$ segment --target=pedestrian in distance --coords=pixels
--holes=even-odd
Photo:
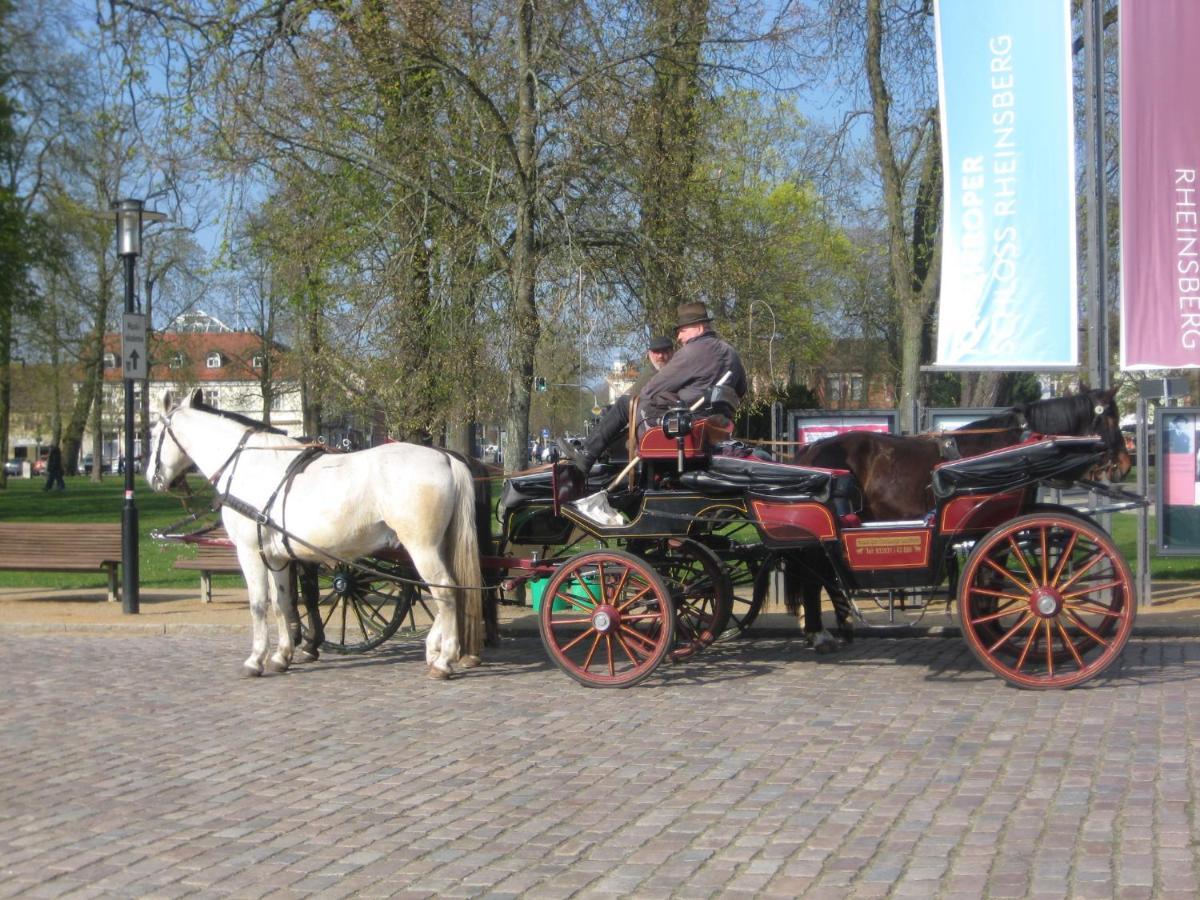
[[[61,491],[65,490],[64,474],[61,451],[56,443],[51,448],[47,457],[46,470],[46,482],[43,491],[56,490]]]

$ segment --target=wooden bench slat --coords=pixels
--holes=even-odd
[[[87,571],[104,570],[108,577],[108,599],[115,602],[118,598],[117,581],[117,567],[123,561],[121,523],[22,523],[0,522],[0,569],[11,571]]]
[[[212,574],[241,574],[241,568],[234,547],[223,544],[200,543],[192,545],[196,548],[196,556],[177,559],[173,565],[176,569],[196,571],[200,571],[202,600],[207,603],[212,601],[212,591],[211,578]],[[229,540],[222,529],[208,533],[207,539],[211,541]]]

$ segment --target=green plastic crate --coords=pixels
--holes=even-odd
[[[528,582],[529,594],[534,612],[540,611],[544,593],[551,580],[550,576],[544,578],[532,579]],[[569,594],[587,602],[592,602],[592,599],[583,588],[576,584],[567,589]],[[555,599],[552,609],[556,612],[573,609],[571,605],[560,599]]]

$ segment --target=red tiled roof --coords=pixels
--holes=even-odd
[[[149,339],[151,362],[150,379],[156,381],[218,382],[258,380],[260,372],[252,367],[253,357],[263,352],[263,340],[259,335],[249,332],[164,332],[151,335]],[[121,335],[113,333],[105,336],[105,350],[120,355]],[[222,355],[222,365],[217,368],[208,368],[207,356],[214,351]],[[105,368],[105,381],[118,381],[121,377],[120,368]],[[170,362],[176,354],[183,354],[182,368],[170,368]]]

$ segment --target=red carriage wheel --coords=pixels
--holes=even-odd
[[[732,639],[745,633],[757,617],[762,603],[754,600],[754,587],[756,576],[768,552],[763,546],[754,527],[740,509],[721,507],[707,512],[689,525],[688,537],[697,541],[716,554],[728,575],[731,587],[731,611],[727,627],[717,640]]]
[[[543,592],[538,618],[541,640],[551,658],[561,669],[577,681],[589,687],[631,687],[651,674],[671,649],[674,636],[674,614],[670,592],[651,564],[627,552],[612,550],[585,552],[569,559],[559,568]]]
[[[671,660],[678,661],[689,658],[715,641],[727,629],[733,606],[733,590],[729,574],[718,556],[706,546],[691,539],[674,538],[665,540],[645,556],[653,564],[670,591],[676,613],[675,644],[671,652]]]
[[[1038,689],[1061,688],[1075,686],[1099,674],[1116,659],[1130,636],[1137,608],[1132,574],[1111,539],[1095,522],[1070,512],[1034,512],[993,529],[973,549],[959,583],[958,608],[962,630],[970,648],[986,667],[1017,686]]]

